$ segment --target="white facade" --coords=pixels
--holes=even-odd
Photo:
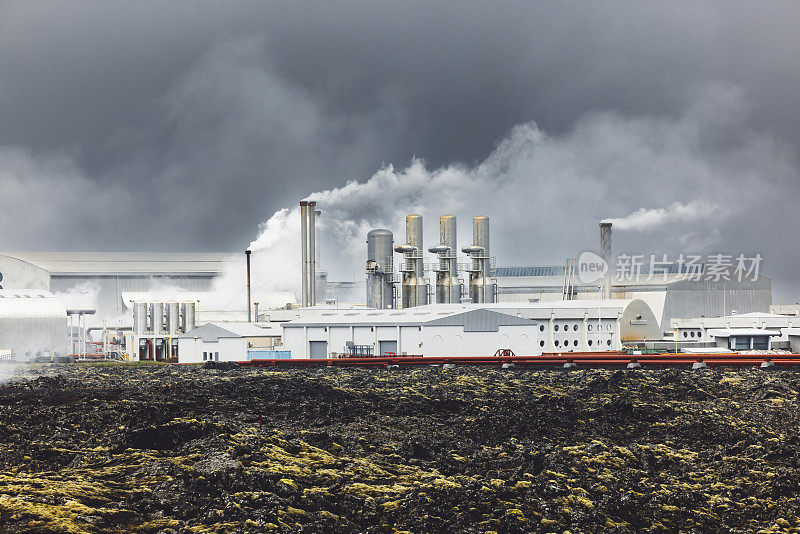
[[[787,333],[789,328],[800,327],[800,317],[796,316],[767,313],[746,313],[717,317],[709,317],[674,319],[671,323],[678,341],[685,342],[697,341],[702,342],[715,342],[716,334],[711,330],[726,330],[745,329],[768,330],[778,331],[780,335],[774,336],[772,340],[788,341]]]
[[[67,312],[62,302],[49,292],[38,290],[0,290],[0,349],[13,351],[17,360],[27,360],[40,355],[64,354],[67,346]]]
[[[206,361],[248,361],[248,351],[260,349],[271,349],[280,347],[280,329],[274,326],[252,323],[209,323],[182,335],[178,339],[178,363],[202,363]]]
[[[348,343],[372,347],[374,355],[389,354],[427,356],[491,356],[499,349],[510,349],[517,355],[536,355],[541,353],[538,342],[538,325],[531,320],[483,309],[457,310],[436,310],[427,306],[402,310],[334,310],[322,312],[312,317],[282,324],[284,349],[291,351],[292,358],[319,358],[334,357],[346,352]]]

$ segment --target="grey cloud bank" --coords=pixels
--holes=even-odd
[[[88,3],[55,5],[8,1],[0,7],[0,219],[0,249],[241,250],[255,237],[258,226],[273,215],[272,231],[294,215],[279,210],[310,194],[325,206],[321,232],[329,245],[353,252],[328,260],[333,273],[349,277],[361,270],[363,233],[374,224],[400,231],[402,215],[412,210],[424,213],[430,237],[439,213],[454,212],[463,226],[477,212],[493,216],[493,247],[500,263],[559,262],[596,243],[598,219],[660,214],[670,222],[616,235],[617,251],[763,253],[765,274],[774,278],[777,301],[800,297],[791,213],[800,196],[797,158],[800,129],[800,8],[795,4],[694,3],[590,5],[586,3],[337,3]],[[285,246],[291,262],[299,247]]]

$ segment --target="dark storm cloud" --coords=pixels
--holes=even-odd
[[[431,3],[98,2],[66,3],[5,2],[0,7],[0,182],[4,189],[0,219],[6,227],[17,220],[29,223],[0,235],[0,248],[238,250],[252,239],[257,225],[279,209],[312,192],[339,186],[351,178],[366,180],[386,162],[406,166],[414,156],[423,157],[430,169],[460,161],[468,166],[480,165],[516,125],[533,121],[549,136],[574,140],[574,147],[611,153],[622,177],[631,173],[615,148],[626,140],[597,135],[597,113],[608,112],[632,126],[608,130],[615,135],[637,135],[637,124],[652,121],[672,127],[694,112],[737,114],[729,120],[706,121],[689,165],[672,153],[674,169],[695,168],[698,159],[721,174],[737,160],[724,154],[770,143],[754,160],[777,151],[787,171],[774,179],[752,172],[752,188],[771,190],[765,197],[797,202],[796,156],[800,137],[800,8],[794,3],[591,3],[587,2]],[[664,165],[652,188],[622,188],[613,212],[597,215],[620,217],[641,208],[660,208],[664,199],[713,201],[724,179],[698,176],[696,186],[683,193],[670,188],[670,165]],[[791,235],[775,225],[743,220],[739,210],[736,228],[750,242],[767,240],[775,251]],[[776,271],[787,277],[797,268],[792,257],[774,260]],[[718,87],[714,105],[697,106],[697,94]],[[586,123],[595,125],[590,144],[577,139]],[[554,198],[553,185],[541,178],[541,198]],[[579,249],[585,242],[569,231],[570,245]],[[735,94],[736,105],[725,105],[726,94]],[[737,171],[737,186],[747,183]]]

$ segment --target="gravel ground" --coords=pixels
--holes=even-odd
[[[165,365],[68,365],[6,369],[7,379],[0,387],[0,529],[4,532],[259,532],[263,531],[344,532],[530,532],[710,532],[800,531],[798,405],[800,375],[785,371],[727,370],[556,371],[422,368],[412,370],[320,369],[272,370]]]

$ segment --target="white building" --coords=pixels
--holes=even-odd
[[[38,356],[65,354],[67,347],[67,312],[62,302],[51,293],[40,290],[0,290],[0,349],[14,352],[16,360],[27,360]]]
[[[716,337],[723,337],[729,340],[739,334],[742,338],[755,336],[760,337],[767,336],[771,338],[770,344],[775,341],[788,341],[787,333],[789,328],[800,327],[800,317],[796,316],[754,312],[715,317],[702,317],[675,319],[671,322],[678,342],[708,342],[717,344]],[[765,340],[759,339],[754,341],[759,347],[764,345]],[[740,340],[739,344],[743,346],[746,341]],[[725,347],[731,342],[726,340]]]
[[[516,355],[535,355],[540,353],[537,323],[531,320],[481,308],[453,309],[431,306],[398,310],[337,310],[323,311],[316,315],[282,324],[284,348],[290,350],[292,358],[327,358],[351,351],[351,346],[370,347],[375,355],[468,356],[491,356],[499,349],[511,349]]]
[[[178,337],[178,363],[201,363],[205,361],[243,361],[256,358],[268,358],[281,357],[271,353],[278,349],[282,350],[281,344],[281,329],[274,325],[258,323],[237,322],[239,323],[208,323]]]

